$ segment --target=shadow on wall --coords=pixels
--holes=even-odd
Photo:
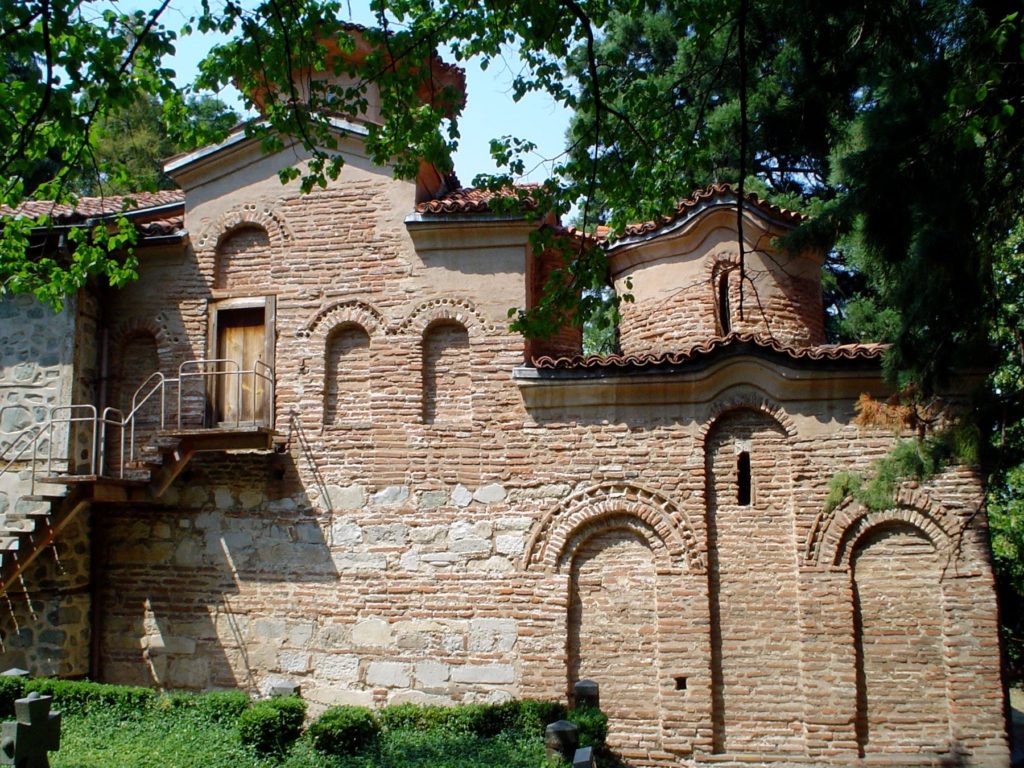
[[[189,689],[241,687],[253,691],[267,686],[265,675],[293,678],[308,673],[319,606],[305,587],[312,583],[335,583],[354,552],[333,550],[335,526],[324,530],[314,505],[322,506],[323,492],[302,489],[292,456],[278,453],[198,456],[166,494],[166,507],[145,511],[112,507],[97,518],[97,554],[100,564],[101,663],[97,678],[112,682]]]

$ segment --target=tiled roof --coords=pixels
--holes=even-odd
[[[833,345],[794,346],[784,344],[768,336],[745,333],[731,333],[723,337],[714,337],[680,351],[626,355],[553,357],[547,356],[538,357],[532,361],[535,368],[540,369],[565,371],[576,370],[621,370],[653,369],[678,366],[709,355],[720,349],[737,348],[747,345],[757,351],[768,351],[784,355],[795,361],[879,360],[889,345],[878,343],[864,343]]]
[[[490,210],[490,201],[497,197],[511,197],[514,193],[513,189],[506,189],[495,192],[489,190],[473,188],[458,188],[433,200],[420,203],[416,206],[417,213],[449,214],[484,213]],[[672,213],[655,220],[628,225],[620,236],[610,238],[612,242],[620,238],[648,234],[671,224],[691,214],[696,209],[714,198],[736,199],[735,188],[729,184],[716,184],[698,191],[680,202]],[[744,195],[748,204],[776,219],[795,225],[805,221],[806,217],[802,214],[765,201],[752,192]],[[608,241],[612,233],[606,226],[598,226],[595,235],[599,241]],[[525,202],[525,210],[536,210],[537,202],[528,196]],[[528,191],[536,185],[520,185],[514,189]]]
[[[525,210],[535,210],[537,206],[536,200],[529,196],[529,192],[535,185],[518,185],[511,189],[507,188],[497,191],[473,188],[460,188],[447,193],[436,199],[417,204],[416,209],[417,213],[445,214],[484,213],[490,211],[490,201],[498,197],[507,198],[514,197],[517,190],[527,192],[527,196],[524,201]]]
[[[33,218],[40,216],[51,215],[57,223],[77,223],[90,218],[108,216],[130,211],[141,211],[148,208],[184,203],[184,193],[178,189],[153,192],[141,192],[132,194],[100,197],[80,197],[75,206],[61,204],[56,206],[52,201],[42,200],[26,201],[14,209],[0,205],[0,216],[21,216]]]
[[[184,229],[184,194],[180,189],[154,192],[143,192],[125,195],[98,197],[81,197],[74,206],[63,204],[55,205],[52,201],[42,200],[27,201],[15,208],[0,205],[0,217],[21,217],[34,218],[49,215],[55,224],[66,225],[80,224],[92,219],[114,216],[123,213],[133,214],[139,232],[144,236],[150,237],[176,234]],[[146,209],[164,209],[170,206],[172,210],[154,210],[150,216]]]
[[[713,184],[705,189],[695,191],[692,195],[679,203],[674,212],[655,220],[628,225],[624,230],[623,237],[637,236],[653,232],[690,215],[694,209],[715,198],[728,198],[735,201],[737,194],[732,184]],[[743,196],[747,203],[772,217],[795,225],[805,221],[807,217],[797,212],[769,203],[753,193],[747,193]]]

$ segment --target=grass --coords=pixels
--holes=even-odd
[[[510,768],[539,768],[547,766],[542,740],[516,731],[505,732],[492,737],[434,731],[395,730],[383,734],[377,748],[360,755],[341,757],[327,757],[316,752],[305,735],[280,759],[262,756],[242,744],[234,721],[216,722],[200,711],[159,701],[154,706],[130,715],[113,709],[95,708],[87,713],[68,712],[63,719],[61,750],[50,755],[53,768],[464,768],[501,765]]]

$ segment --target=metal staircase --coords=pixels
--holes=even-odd
[[[273,420],[276,383],[273,369],[259,361],[249,370],[242,370],[233,359],[205,359],[182,362],[174,379],[155,372],[135,391],[129,412],[106,406],[101,412],[93,405],[63,405],[50,408],[46,419],[15,434],[0,455],[0,482],[13,475],[19,492],[0,521],[0,594],[21,578],[26,567],[53,542],[57,535],[81,510],[95,502],[142,505],[156,503],[197,453],[236,450],[272,450],[275,436]],[[66,440],[66,457],[55,456],[57,440]],[[233,409],[213,407],[218,398],[230,400]],[[228,420],[216,414],[223,409],[229,412]]]

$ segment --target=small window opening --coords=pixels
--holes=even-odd
[[[675,690],[683,691],[687,690],[687,677],[684,676],[674,677],[675,683]]]
[[[718,290],[718,302],[719,322],[721,329],[723,335],[730,333],[730,323],[729,286],[728,271],[724,271],[719,275]]]
[[[738,469],[737,492],[737,503],[741,506],[749,506],[751,502],[751,473],[750,454],[746,450],[738,454],[737,469]]]

